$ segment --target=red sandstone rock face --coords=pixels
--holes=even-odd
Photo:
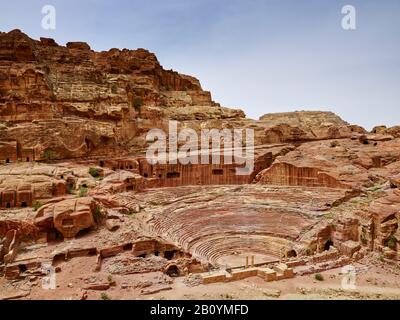
[[[57,45],[52,39],[33,40],[18,30],[7,33],[0,34],[0,120],[8,120],[8,126],[0,126],[0,140],[10,139],[11,145],[3,146],[9,151],[0,153],[1,160],[15,161],[19,158],[29,161],[44,159],[48,156],[59,159],[77,157],[94,154],[109,154],[117,151],[127,153],[127,147],[144,139],[137,138],[145,131],[148,125],[164,127],[165,119],[194,120],[237,118],[244,117],[243,112],[222,108],[211,100],[210,92],[203,91],[198,80],[192,77],[163,69],[153,54],[144,49],[130,50],[112,49],[106,52],[93,52],[85,42],[69,42],[66,47]],[[11,144],[21,144],[19,149]]]
[[[44,166],[32,166],[30,167],[19,167],[15,168],[3,167],[0,168],[0,207],[3,208],[26,207],[32,206],[34,202],[40,199],[48,199],[66,194],[66,180],[60,179],[57,175],[54,167]]]
[[[400,189],[394,189],[387,192],[385,196],[378,199],[371,203],[366,214],[366,218],[362,230],[362,239],[365,245],[366,245],[371,249],[378,252],[382,252],[387,258],[394,259],[398,259],[399,257],[398,251],[400,236],[400,230],[399,226],[400,216]]]
[[[330,112],[305,111],[264,115],[259,121],[246,119],[242,111],[224,108],[212,101],[210,93],[203,91],[197,79],[163,69],[153,54],[144,49],[94,52],[87,43],[69,42],[64,48],[51,39],[34,40],[17,30],[0,35],[0,260],[8,264],[3,274],[10,279],[17,279],[25,269],[36,268],[44,261],[67,263],[66,259],[81,257],[94,260],[96,273],[102,270],[118,275],[160,271],[172,276],[181,276],[191,272],[205,272],[211,267],[241,267],[250,254],[259,262],[283,261],[293,265],[307,264],[310,272],[349,263],[364,255],[366,249],[375,251],[390,259],[399,260],[400,164],[400,127],[377,126],[369,134],[361,127],[349,124]],[[157,128],[167,131],[169,119],[177,120],[179,128],[205,129],[224,128],[255,129],[255,170],[247,176],[236,176],[234,164],[211,165],[150,164],[144,159],[145,135],[148,129]],[[26,245],[36,241],[51,244],[38,249],[29,249]],[[90,288],[109,288],[111,284],[100,282]],[[73,238],[75,245],[59,240]],[[40,207],[35,215],[31,206]],[[99,204],[103,210],[99,219]]]
[[[317,222],[324,213],[336,203],[340,203],[347,195],[345,190],[322,188],[269,187],[265,186],[250,185],[246,186],[203,187],[197,186],[149,190],[135,195],[120,194],[114,196],[124,206],[130,206],[130,203],[137,203],[146,208],[148,212],[153,212],[149,221],[153,233],[180,246],[198,258],[203,260],[222,265],[226,264],[231,266],[243,264],[245,254],[256,254],[258,263],[281,258],[289,251],[294,248],[299,253],[306,249],[306,245],[296,242],[299,236]],[[150,204],[158,206],[158,210],[148,208]]]
[[[18,220],[4,220],[0,221],[0,238],[1,238],[5,237],[7,233],[11,230],[16,230],[20,239],[24,241],[31,241],[36,239],[38,235],[38,231],[39,231],[37,227],[30,223]]]
[[[93,194],[108,193],[119,193],[129,191],[139,191],[145,189],[145,179],[141,175],[133,173],[126,171],[121,170],[111,174],[104,178],[97,189],[93,191]]]
[[[381,141],[371,140],[371,136],[366,136],[366,143],[351,139],[339,139],[305,143],[294,150],[280,157],[278,157],[272,166],[260,172],[256,179],[259,183],[284,185],[313,186],[326,186],[334,188],[353,188],[360,189],[380,182],[389,181],[393,175],[399,174],[399,168],[397,164],[400,158],[400,140],[391,138],[389,141]]]
[[[367,133],[364,129],[355,125],[350,125],[332,112],[308,111],[299,111],[295,112],[278,113],[263,115],[259,121],[268,125],[264,132],[263,143],[296,142],[331,139],[350,138],[356,134],[361,133]]]
[[[58,202],[55,204],[46,205],[39,209],[35,217],[35,225],[44,230],[55,228],[59,232],[66,238],[72,238],[76,236],[79,231],[92,227],[95,224],[93,215],[93,211],[95,207],[95,203],[91,197],[85,197],[87,198],[70,199]]]
[[[260,117],[261,122],[262,121],[268,122],[272,125],[284,124],[288,124],[292,126],[317,127],[324,125],[329,125],[344,126],[349,124],[343,120],[338,116],[332,112],[312,111],[297,111],[295,112],[286,112],[278,113],[266,114]]]

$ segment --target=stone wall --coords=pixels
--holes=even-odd
[[[309,167],[298,167],[291,164],[278,162],[273,164],[270,168],[263,170],[259,175],[258,183],[262,184],[281,185],[295,186],[316,187],[341,188],[346,189],[351,187],[344,184],[320,169]]]

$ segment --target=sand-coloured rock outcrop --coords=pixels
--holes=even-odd
[[[54,228],[66,238],[72,238],[76,236],[79,231],[89,228],[95,225],[94,215],[93,213],[95,209],[95,203],[92,198],[86,196],[85,198],[69,199],[58,202],[54,204],[48,204],[39,209],[35,217],[35,225],[43,230],[48,231]]]

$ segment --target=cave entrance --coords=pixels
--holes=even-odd
[[[174,250],[170,251],[165,251],[164,254],[164,258],[168,259],[166,260],[171,260],[173,259],[176,252],[177,251]]]
[[[21,202],[21,206],[20,204],[21,208],[26,208],[27,206],[27,202],[26,203],[25,201]]]
[[[62,254],[58,254],[53,257],[52,265],[55,266],[56,266],[66,261],[66,257],[65,253],[60,253]]]
[[[88,251],[88,256],[96,256],[97,254],[97,249],[95,248],[91,249]]]
[[[18,265],[18,266],[20,273],[26,272],[27,270],[27,266],[23,264],[22,264]]]
[[[85,142],[87,149],[89,152],[93,150],[94,148],[94,144],[90,139],[86,138],[85,137]]]
[[[132,251],[133,246],[132,243],[127,243],[129,244],[125,244],[123,247],[123,250],[126,251]]]
[[[223,169],[213,169],[212,171],[212,175],[223,175]]]
[[[8,157],[6,160],[6,163],[10,163],[10,159]]]
[[[180,173],[178,172],[168,172],[167,174],[167,178],[178,178],[180,177]]]
[[[290,250],[287,252],[287,256],[288,258],[297,257],[297,254],[295,250]]]
[[[326,241],[326,242],[324,246],[324,251],[325,251],[329,250],[332,245],[333,247],[333,242],[330,240]]]
[[[6,204],[6,208],[11,208],[11,206],[10,202],[7,202]]]
[[[48,243],[55,242],[60,242],[64,240],[64,238],[62,234],[57,230],[55,229],[53,229],[47,233],[47,241]]]
[[[81,230],[76,234],[75,238],[76,237],[78,239],[83,237],[90,233],[91,229],[90,228],[86,228]]]
[[[101,159],[99,163],[100,167],[104,167],[104,161],[102,160]]]
[[[177,266],[176,265],[173,265],[169,266],[166,270],[166,274],[171,277],[178,277],[179,275],[179,270]]]

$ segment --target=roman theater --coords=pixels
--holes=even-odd
[[[103,299],[107,296],[117,299],[179,298],[186,299],[255,298],[278,298],[282,296],[316,294],[326,297],[338,293],[315,291],[322,281],[315,280],[324,274],[325,282],[340,289],[342,267],[369,268],[368,276],[360,275],[366,289],[365,298],[375,297],[371,278],[385,272],[388,283],[399,281],[400,239],[400,127],[376,126],[371,132],[328,111],[302,111],[266,114],[257,120],[247,118],[242,110],[224,107],[212,100],[211,92],[204,91],[196,78],[163,68],[154,54],[144,49],[113,49],[96,53],[85,42],[70,42],[63,46],[48,38],[32,39],[18,29],[0,35],[0,299]],[[179,130],[190,129],[198,133],[205,129],[252,130],[254,134],[254,169],[246,175],[237,175],[237,163],[225,163],[222,152],[207,153],[202,144],[196,152],[211,159],[207,163],[151,163],[145,154],[150,146],[146,136],[152,128],[168,132],[170,121],[175,121]],[[54,276],[57,280],[55,288],[43,289],[42,281]],[[390,287],[383,293],[390,297],[399,297],[400,293]]]

